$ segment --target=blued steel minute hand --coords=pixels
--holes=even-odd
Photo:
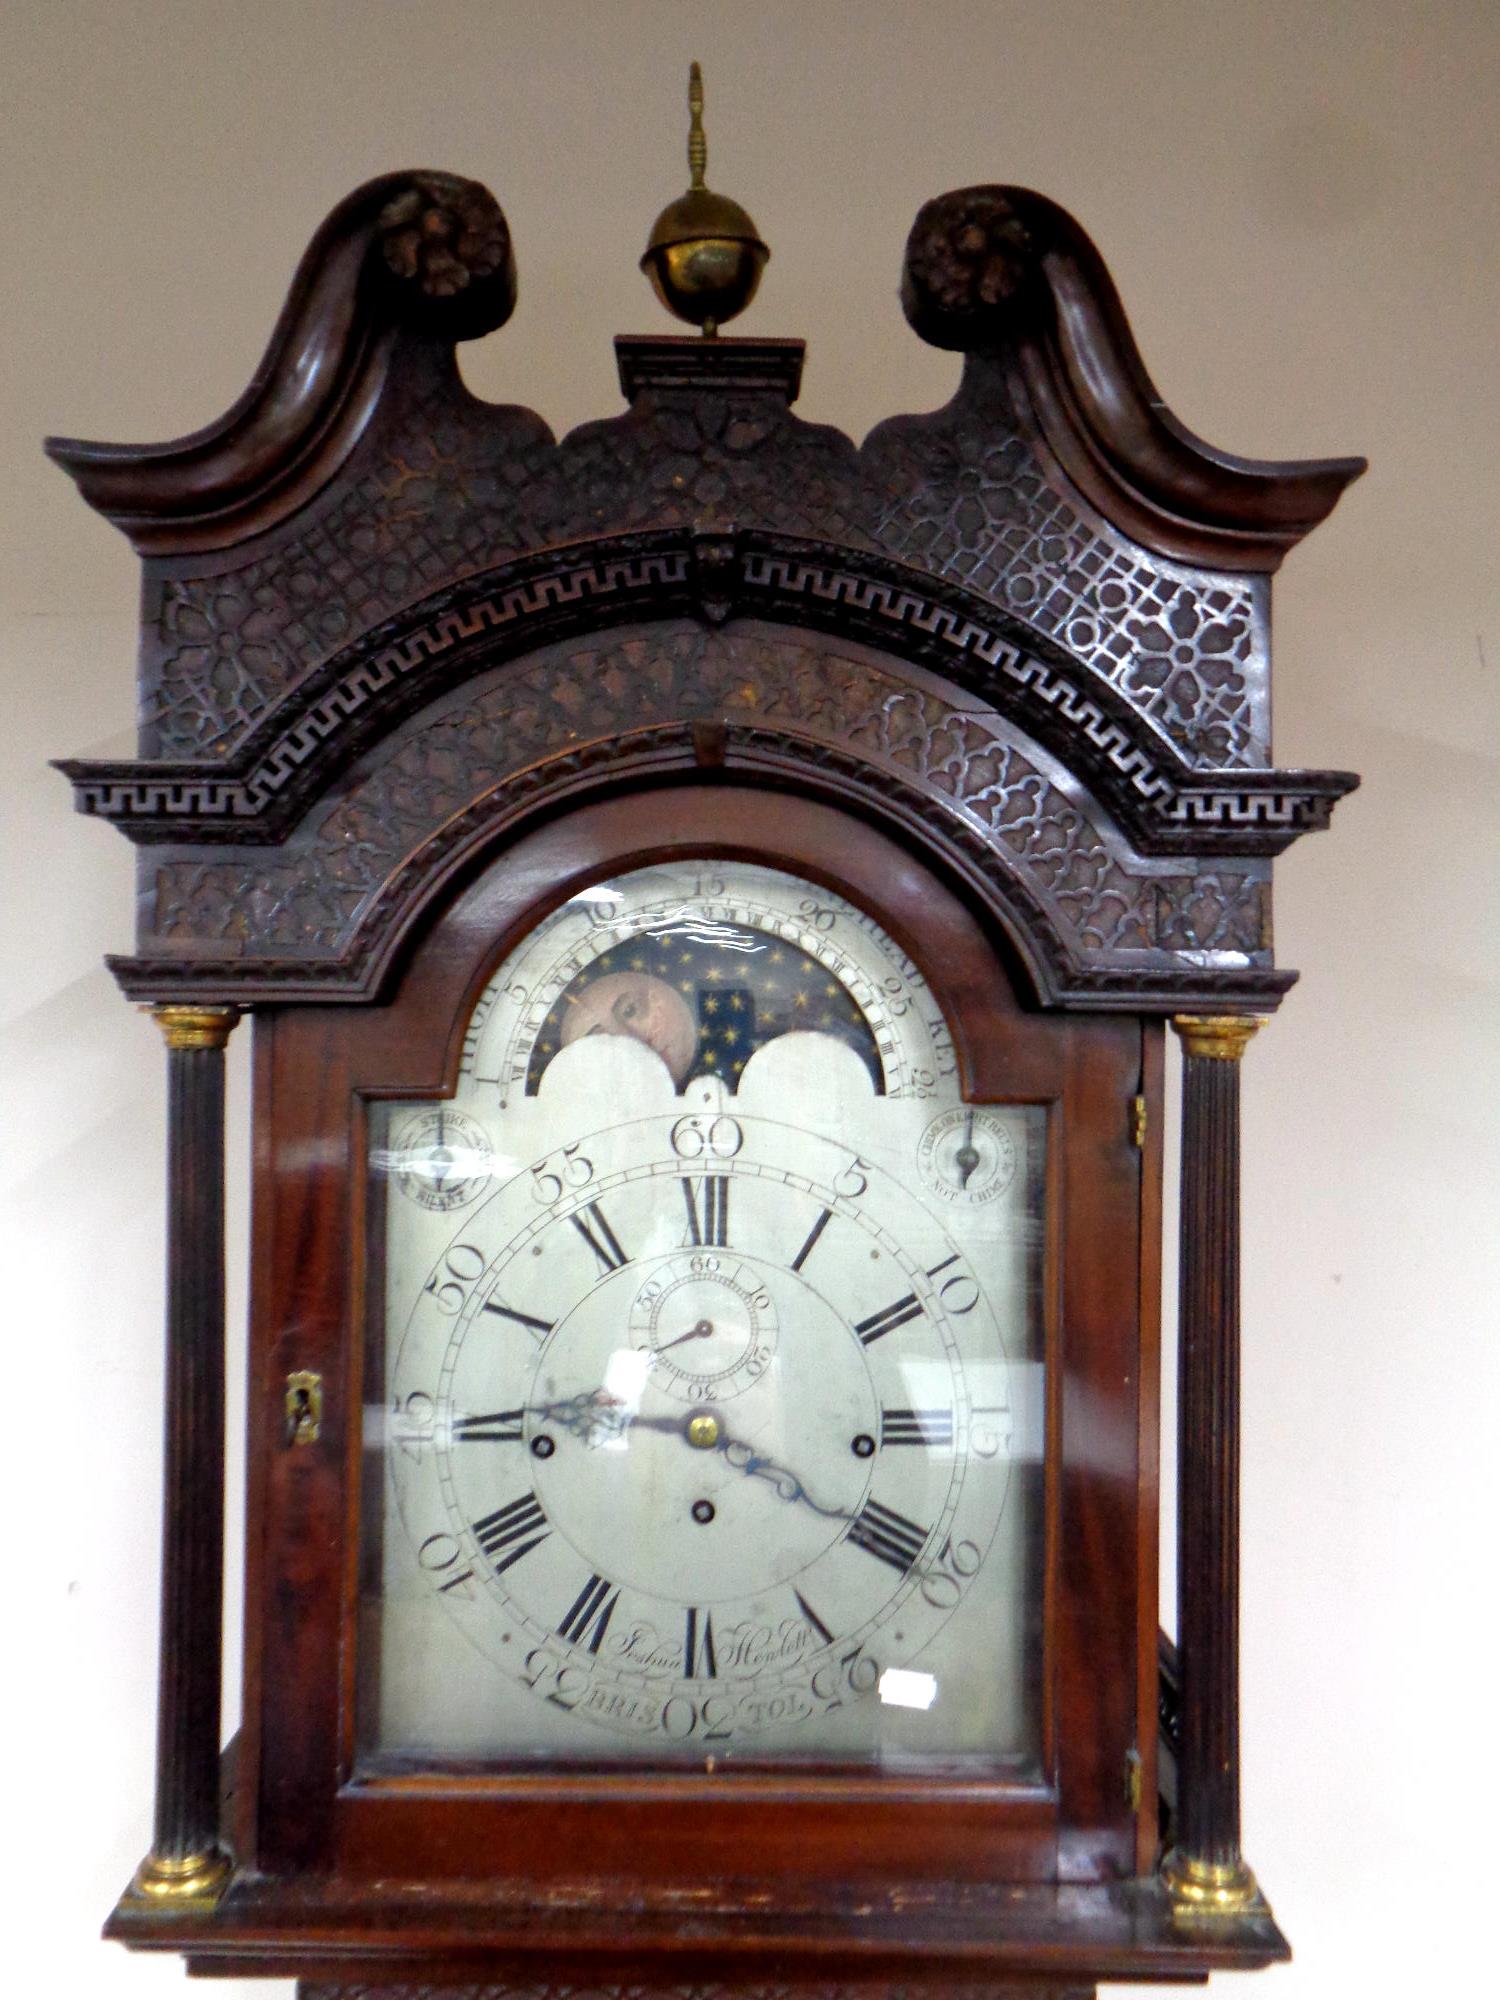
[[[602,1388],[537,1407],[530,1414],[566,1429],[592,1449],[624,1434],[630,1428],[676,1435],[689,1442],[688,1431],[694,1417],[632,1415],[627,1404]],[[755,1450],[748,1442],[731,1436],[720,1427],[709,1449],[723,1456],[733,1470],[766,1481],[779,1497],[791,1503],[801,1503],[823,1518],[846,1520],[854,1518],[846,1509],[821,1505],[794,1472]]]

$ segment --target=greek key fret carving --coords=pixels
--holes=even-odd
[[[1236,784],[1164,770],[1100,698],[1053,665],[1023,650],[1006,633],[916,589],[821,561],[736,545],[735,538],[699,536],[649,548],[628,544],[530,573],[502,572],[488,590],[478,578],[468,591],[351,662],[337,680],[288,707],[286,725],[242,775],[101,765],[66,766],[77,782],[80,808],[129,822],[137,839],[167,839],[178,822],[198,820],[202,837],[225,840],[285,802],[282,819],[318,784],[325,759],[347,760],[385,703],[412,699],[395,691],[408,683],[424,691],[445,660],[480,642],[519,652],[539,642],[534,626],[588,623],[591,605],[673,604],[719,621],[730,609],[775,609],[804,621],[833,608],[833,623],[867,631],[879,642],[888,634],[919,634],[918,653],[1055,745],[1075,769],[1092,768],[1102,796],[1124,815],[1145,851],[1190,851],[1231,834],[1242,851],[1267,851],[1326,821],[1342,788],[1315,774],[1235,773]]]
[[[968,591],[1061,646],[1075,661],[1071,700],[1096,676],[1193,765],[1262,763],[1265,733],[1258,717],[1259,614],[1250,585],[1160,562],[1091,521],[1052,487],[998,387],[984,374],[945,412],[883,424],[860,453],[840,433],[799,422],[777,398],[752,390],[644,394],[625,416],[585,426],[557,445],[531,412],[474,405],[432,362],[409,361],[338,489],[283,532],[270,550],[222,576],[161,575],[159,609],[144,635],[142,665],[148,751],[162,758],[226,758],[304,680],[355,640],[435,590],[529,552],[586,538],[639,531],[757,529],[887,554]],[[896,596],[880,613],[931,630],[954,614]],[[981,647],[992,635],[950,630],[948,644]],[[710,591],[704,615],[728,615],[729,601]],[[857,589],[810,572],[807,589]]]
[[[965,712],[856,653],[836,646],[679,625],[646,633],[628,631],[597,647],[562,643],[480,683],[466,704],[413,722],[366,775],[280,850],[243,852],[222,862],[172,858],[156,872],[153,953],[232,943],[248,957],[348,960],[435,860],[437,842],[451,845],[544,788],[566,786],[581,771],[662,748],[687,760],[694,717],[722,719],[731,749],[836,771],[846,781],[900,790],[941,837],[962,840],[990,868],[1004,864],[1058,967],[1145,953],[1170,966],[1172,951],[1218,948],[1228,936],[1245,952],[1262,884],[1243,875],[1163,877],[1134,872],[1125,854],[1025,752],[996,717]]]

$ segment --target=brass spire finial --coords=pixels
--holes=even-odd
[[[746,211],[737,203],[706,188],[707,147],[703,123],[703,85],[700,65],[691,63],[688,96],[690,119],[688,142],[689,190],[659,214],[640,263],[662,303],[677,317],[701,327],[705,337],[716,337],[720,324],[738,314],[751,302],[769,252]]]
[[[703,124],[704,99],[701,66],[696,60],[690,64],[689,95],[690,125],[688,143],[688,160],[690,171],[690,192],[706,191],[705,177],[707,157],[706,137]]]

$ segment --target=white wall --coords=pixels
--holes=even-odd
[[[1245,1844],[1299,1953],[1274,1990],[1323,1999],[1473,1988],[1491,1891],[1496,1355],[1495,729],[1500,642],[1493,578],[1497,10],[1483,0],[948,4],[508,4],[36,0],[7,8],[3,48],[3,610],[6,905],[6,1511],[9,1584],[5,1899],[15,1990],[109,1996],[178,1990],[179,1969],[96,1943],[96,1928],[148,1841],[156,1582],[162,1070],[156,1034],[117,998],[99,955],[130,944],[130,849],[111,829],[74,818],[49,756],[129,748],[135,558],[40,457],[40,434],[167,438],[219,414],[248,379],[302,245],[332,202],[373,172],[425,163],[483,178],[507,208],[520,258],[523,303],[511,327],[466,355],[476,388],[537,406],[558,430],[617,407],[609,336],[663,325],[634,264],[654,210],[682,185],[682,77],[692,55],[707,67],[711,180],[748,204],[775,252],[757,306],[736,329],[809,338],[804,415],[852,430],[944,398],[957,366],[909,336],[893,298],[904,234],[921,199],[979,179],[1030,183],[1073,209],[1102,245],[1163,391],[1190,426],[1226,448],[1271,457],[1366,451],[1374,467],[1277,584],[1278,759],[1362,769],[1366,788],[1279,870],[1279,950],[1306,979],[1246,1060]]]

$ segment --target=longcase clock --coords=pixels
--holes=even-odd
[[[966,358],[950,405],[882,423],[862,445],[795,417],[802,343],[722,336],[768,254],[744,210],[707,190],[695,127],[693,189],[661,218],[643,261],[663,299],[701,332],[616,341],[625,411],[555,441],[536,415],[469,395],[453,347],[506,322],[516,286],[506,221],[485,188],[443,173],[400,173],[359,188],[313,238],[251,389],[217,426],[162,448],[52,442],[52,455],[145,558],[139,757],[64,765],[82,809],[114,821],[139,848],[139,937],[114,973],[166,1035],[170,1098],[168,1370],[158,1777],[154,1839],[108,1934],[206,1973],[297,1977],[311,2000],[358,1992],[1087,1995],[1099,1981],[1183,1979],[1274,1962],[1288,1949],[1239,1847],[1237,1720],[1237,1097],[1242,1050],[1293,980],[1271,957],[1271,860],[1356,782],[1270,763],[1269,576],[1362,465],[1246,463],[1194,440],[1156,396],[1100,256],[1062,209],[1021,188],[973,187],[927,203],[910,233],[901,296],[915,333]],[[222,1049],[243,1014],[255,1039],[244,1718],[219,1746],[223,1445]],[[1157,1631],[1158,1391],[1164,1033],[1183,1044],[1178,1628]]]

